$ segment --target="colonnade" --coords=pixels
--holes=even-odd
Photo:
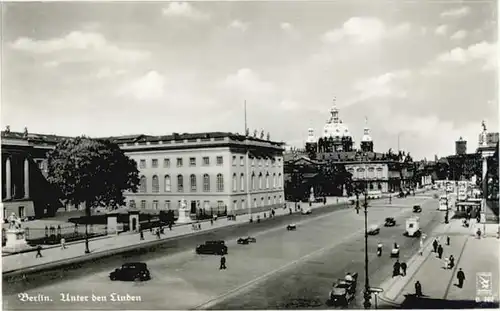
[[[6,191],[5,200],[9,200],[12,199],[13,194],[12,193],[12,169],[11,165],[12,165],[10,157],[6,159],[5,170],[5,175]],[[24,175],[23,173],[24,181],[24,198],[29,198],[29,175],[30,177],[29,170],[29,162],[27,158],[24,161]]]

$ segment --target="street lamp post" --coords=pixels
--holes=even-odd
[[[448,186],[446,184],[446,192],[445,190],[446,196],[446,207],[445,220],[445,224],[448,224],[449,222],[449,198],[448,194],[449,194],[448,190]]]
[[[91,212],[90,211],[90,206],[88,206],[88,202],[85,202],[85,213],[87,217],[86,216],[85,229],[85,252],[86,254],[90,253],[89,246],[88,226],[88,224],[89,220],[90,221]]]
[[[365,246],[365,282],[364,301],[363,305],[365,309],[370,309],[371,305],[370,299],[371,300],[369,281],[368,268],[368,235],[367,220],[367,216],[368,198],[367,191],[365,188],[364,197],[365,195],[364,205],[363,203],[364,208],[364,212]]]

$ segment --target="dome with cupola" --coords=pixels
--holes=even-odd
[[[323,132],[323,138],[332,138],[335,140],[341,140],[346,137],[352,138],[350,132],[348,128],[342,121],[339,117],[339,111],[336,106],[334,98],[334,104],[330,111],[331,116],[327,121],[324,127]]]
[[[365,125],[364,132],[362,137],[361,142],[372,142],[373,140],[370,134],[370,128],[368,126],[368,121],[366,117],[365,119]]]
[[[314,134],[314,129],[310,128],[309,127],[308,132],[307,141],[305,142],[310,143],[316,143],[317,141],[317,140]]]

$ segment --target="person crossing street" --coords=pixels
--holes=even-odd
[[[462,272],[462,268],[461,267],[457,273],[457,278],[458,282],[457,286],[460,288],[462,288],[464,283],[465,277],[465,275],[463,271]]]
[[[222,255],[220,261],[220,270],[225,270],[227,268],[226,265],[226,259],[224,255]]]

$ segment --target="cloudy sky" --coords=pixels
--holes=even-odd
[[[239,2],[73,3],[2,3],[2,95],[1,126],[10,125],[12,131],[22,131],[26,125],[30,132],[75,135],[105,136],[143,133],[155,135],[172,133],[218,131],[244,132],[244,99],[248,107],[249,128],[270,131],[272,139],[282,140],[294,146],[303,146],[309,126],[320,135],[335,96],[341,117],[359,143],[367,116],[377,151],[396,149],[399,134],[401,148],[408,150],[417,158],[454,153],[454,141],[461,136],[468,140],[469,150],[475,149],[482,119],[491,130],[498,131],[497,36],[497,17],[495,1],[456,2],[348,0],[324,2]]]

